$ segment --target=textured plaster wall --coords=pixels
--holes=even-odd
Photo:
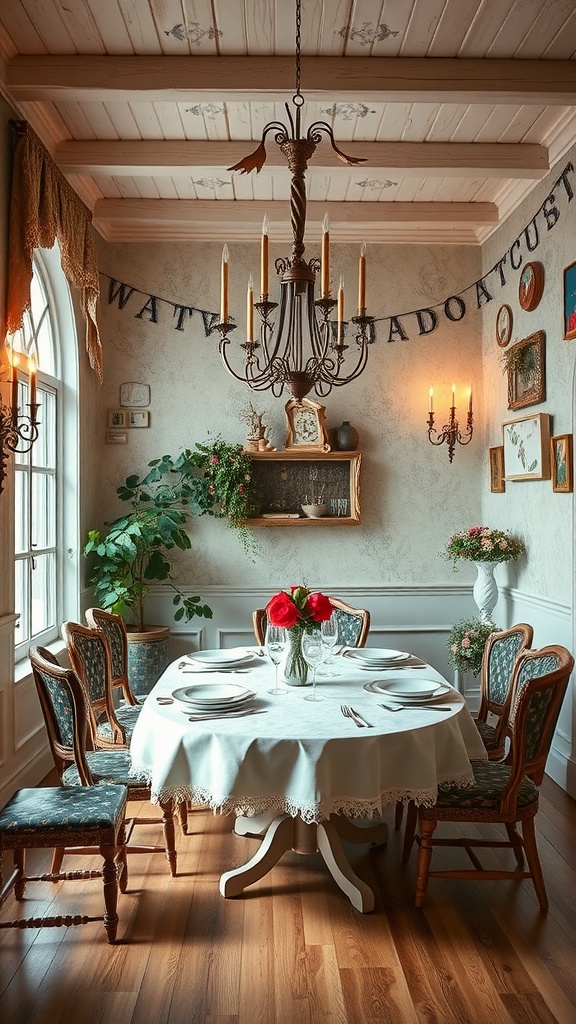
[[[368,367],[358,381],[333,392],[325,401],[329,427],[349,419],[359,431],[362,452],[362,526],[315,529],[270,528],[257,530],[261,550],[254,563],[247,560],[233,532],[222,522],[205,517],[192,523],[192,552],[180,557],[180,580],[192,587],[212,584],[278,587],[304,579],[318,586],[425,584],[454,581],[449,564],[438,555],[450,533],[478,520],[480,512],[480,478],[485,463],[481,428],[469,447],[458,449],[450,466],[446,446],[434,449],[426,436],[428,387],[434,385],[438,423],[443,423],[449,407],[451,385],[455,382],[463,419],[466,411],[466,388],[473,385],[478,423],[484,419],[481,371],[481,316],[470,299],[468,314],[458,325],[442,319],[435,333],[419,339],[413,318],[406,319],[411,340],[388,343],[387,325],[380,325],[378,342],[371,349]],[[107,302],[108,280],[103,276],[99,318],[104,346],[105,383],[100,395],[100,421],[94,442],[98,449],[98,498],[93,526],[120,514],[122,508],[114,489],[132,472],[142,473],[150,459],[220,434],[227,442],[242,442],[246,435],[241,416],[250,399],[272,429],[272,442],[281,449],[285,438],[284,404],[289,395],[276,400],[268,393],[255,395],[225,372],[219,357],[217,336],[205,337],[200,316],[193,316],[182,333],[174,329],[173,308],[160,302],[157,325],[137,316],[149,294],[215,311],[219,309],[220,244],[109,244],[97,239],[100,271],[147,293],[132,296],[122,311]],[[469,247],[369,247],[367,301],[373,315],[382,317],[437,303],[474,281],[481,273],[480,250]],[[130,431],[128,445],[105,445],[106,410],[118,406],[120,382],[137,380],[151,385],[151,428]],[[243,325],[246,282],[251,269],[258,278],[258,245],[230,244],[230,313]],[[334,245],[332,264],[336,281],[341,269],[347,285],[347,315],[355,301],[357,247]],[[286,250],[271,244],[271,262]],[[319,255],[310,242],[308,256]]]
[[[488,446],[502,444],[502,422],[533,412],[551,414],[551,434],[571,433],[573,429],[573,387],[576,341],[563,341],[563,269],[575,260],[576,196],[569,202],[563,185],[555,189],[561,219],[548,231],[542,213],[536,219],[540,244],[532,253],[528,252],[523,231],[534,216],[568,161],[576,165],[576,151],[574,147],[556,166],[545,180],[482,249],[483,270],[486,274],[512,245],[516,238],[521,238],[520,252],[524,262],[538,260],[544,265],[545,277],[543,297],[537,308],[531,312],[522,311],[518,302],[518,284],[521,271],[506,266],[506,286],[494,290],[494,301],[484,308],[484,383]],[[568,604],[572,601],[573,551],[573,494],[553,494],[551,480],[507,482],[505,494],[491,494],[487,472],[482,473],[482,506],[484,520],[492,526],[512,529],[525,539],[528,557],[508,568],[503,566],[498,570],[501,581],[509,573],[509,581],[527,593]],[[507,409],[507,382],[498,362],[501,352],[495,342],[495,321],[497,309],[504,302],[512,307],[514,319],[511,345],[541,329],[546,332],[546,397],[543,403],[512,412]],[[569,179],[576,194],[576,174],[570,173]],[[530,238],[536,238],[531,227]]]

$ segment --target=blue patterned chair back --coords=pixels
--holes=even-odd
[[[91,608],[86,611],[86,620],[89,626],[100,631],[105,635],[109,645],[111,670],[111,683],[113,687],[120,687],[127,703],[135,706],[137,702],[132,692],[128,679],[128,644],[125,624],[122,617],[98,608]]]
[[[72,764],[76,763],[83,785],[91,784],[91,774],[86,760],[85,753],[88,731],[88,719],[85,693],[82,684],[73,670],[62,668],[48,651],[40,647],[33,647],[29,655],[35,682],[44,717],[55,765],[60,776]]]
[[[95,629],[72,622],[65,622],[62,626],[62,633],[66,643],[72,667],[83,685],[88,703],[93,742],[99,747],[104,746],[124,745],[126,741],[126,734],[116,717],[113,701],[110,648],[105,634],[99,629]]]
[[[549,646],[536,651],[529,651],[519,657],[512,686],[512,698],[508,724],[511,746],[507,761],[522,759],[521,771],[531,776],[538,785],[541,781],[554,732],[563,699],[574,663],[573,656],[562,646]]]
[[[511,629],[498,634],[492,640],[488,654],[487,677],[487,699],[493,705],[504,706],[509,692],[517,657],[531,642],[531,638],[527,641],[523,628],[513,627]]]

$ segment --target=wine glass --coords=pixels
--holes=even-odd
[[[331,652],[337,643],[338,639],[338,620],[334,611],[329,619],[322,621],[320,630],[322,642],[324,646],[327,650],[327,654],[325,658],[325,663],[329,665],[332,660]]]
[[[265,645],[268,656],[275,666],[275,687],[267,692],[276,695],[283,695],[288,692],[287,688],[279,686],[279,674],[278,669],[287,645],[288,640],[286,631],[283,627],[275,626],[268,622],[266,630],[265,641]]]
[[[311,701],[322,701],[323,697],[316,695],[316,670],[318,665],[323,661],[325,654],[321,635],[319,629],[309,633],[304,633],[302,639],[301,648],[303,656],[307,663],[312,669],[313,674],[312,681],[312,693],[304,696],[304,699]]]

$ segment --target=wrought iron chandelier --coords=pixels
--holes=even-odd
[[[374,318],[366,314],[365,299],[366,245],[361,248],[359,260],[358,311],[349,324],[344,318],[344,285],[341,277],[337,299],[331,296],[330,282],[329,221],[324,217],[322,241],[322,259],[305,260],[306,195],[305,172],[317,146],[326,134],[339,159],[352,166],[364,160],[347,156],[337,147],[331,126],[323,121],[315,121],[301,137],[301,111],[304,101],[300,88],[301,32],[301,0],[296,0],[296,90],[292,100],[295,113],[285,104],[289,127],[278,121],[269,122],[264,128],[260,145],[256,150],[229,169],[246,173],[260,171],[266,160],[266,136],[272,132],[291,172],[290,213],[293,238],[292,256],[275,260],[275,270],[280,277],[280,303],[270,301],[268,289],[268,225],[265,217],[261,236],[261,261],[260,302],[254,302],[252,280],[248,282],[246,339],[240,346],[244,353],[244,366],[237,371],[230,363],[230,333],[236,326],[228,318],[228,251],[225,245],[222,257],[220,322],[215,326],[221,335],[219,349],[225,367],[234,377],[254,390],[271,390],[278,398],[286,387],[299,402],[313,389],[321,397],[359,377],[367,364],[368,346],[376,340]],[[254,307],[260,316],[259,338],[254,334]],[[315,297],[316,274],[321,273],[320,297]],[[277,324],[270,319],[277,308]],[[346,344],[349,335],[354,335],[352,344]],[[330,319],[337,306],[337,320]],[[349,352],[348,365],[344,365]]]

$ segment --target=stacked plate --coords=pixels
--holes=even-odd
[[[391,649],[371,648],[355,648],[347,650],[343,653],[343,657],[347,658],[354,662],[359,668],[372,671],[392,668],[411,658],[409,653]]]
[[[185,656],[185,660],[197,669],[224,671],[233,669],[244,665],[252,661],[254,657],[253,653],[248,652],[245,648],[237,648],[228,650],[204,650],[192,653]]]
[[[400,678],[393,678],[382,680],[377,680],[366,683],[364,687],[367,691],[391,698],[398,703],[413,704],[434,702],[444,697],[450,692],[451,688],[447,683],[443,683],[433,679],[425,679],[417,677],[411,678],[405,676]]]
[[[216,714],[221,715],[242,709],[254,699],[256,693],[239,684],[233,683],[219,683],[215,682],[190,685],[173,691],[172,696],[177,700],[185,703],[189,710],[202,714]]]

